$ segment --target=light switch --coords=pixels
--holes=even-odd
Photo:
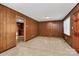
[[[72,28],[73,30],[73,25]]]

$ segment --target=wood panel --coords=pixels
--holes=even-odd
[[[15,12],[10,9],[7,8],[1,5],[0,6],[0,52],[2,52],[6,50],[15,46],[16,46],[16,17]]]
[[[48,21],[46,22],[40,22],[39,25],[39,35],[42,36],[49,36],[58,37],[62,37],[63,35],[63,22],[61,21]]]
[[[6,36],[6,32],[4,28],[6,28],[6,27],[5,23],[6,24],[5,20],[7,20],[3,17],[7,17],[6,16],[5,12],[6,13],[5,7],[4,9],[1,5],[0,8],[0,42],[1,40],[0,48],[0,52],[5,50],[6,49],[6,45],[7,43],[5,37],[6,39],[5,34]],[[4,45],[3,43],[4,41]]]
[[[30,39],[31,30],[30,27],[31,25],[29,20],[27,18],[26,20],[26,40]]]
[[[70,31],[70,36],[64,35],[64,37],[68,44],[70,44],[70,46],[76,50],[78,53],[79,51],[79,4],[77,4],[72,10],[64,19],[65,21],[66,19],[66,18],[70,16],[70,23],[71,21],[70,26],[71,30]]]
[[[38,34],[38,22],[35,21],[27,17],[26,20],[26,40],[28,40],[32,38],[37,36]]]
[[[73,42],[72,47],[78,51],[79,53],[79,14],[78,16],[79,12],[79,11],[77,12],[76,12],[72,15],[74,15],[73,18],[74,16],[73,21],[73,27],[75,29],[72,29],[72,33],[73,31],[72,36],[73,40],[72,38]]]
[[[15,12],[10,9],[7,9],[7,25],[6,23],[7,27],[7,49],[15,46],[16,44],[16,16]]]
[[[38,22],[31,18],[22,14],[21,13],[14,10],[5,6],[0,4],[0,52],[2,52],[9,49],[10,48],[11,48],[15,46],[16,46],[16,20],[19,16],[20,17],[24,20],[24,41],[28,40],[38,35]]]

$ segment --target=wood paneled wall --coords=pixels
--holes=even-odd
[[[26,40],[28,40],[32,38],[37,36],[38,34],[38,22],[35,21],[29,18],[27,18],[26,21]]]
[[[63,35],[62,36],[63,30],[63,22],[61,21],[52,21],[48,22],[50,21],[44,22],[38,22],[31,18],[20,13],[5,6],[1,5],[0,6],[0,53],[6,50],[15,46],[16,46],[16,20],[19,16],[20,17],[24,20],[24,41],[30,40],[30,39],[39,35],[42,36],[47,36],[58,37],[62,37]]]
[[[70,32],[70,36],[64,34],[64,37],[67,42],[70,46],[76,50],[77,50],[78,53],[79,51],[79,32],[78,34],[79,26],[79,19],[77,19],[79,16],[79,4],[77,4],[72,10],[64,19],[65,21],[66,19],[66,18],[70,16],[70,23],[71,21],[70,25],[70,29],[71,27]],[[74,16],[75,16],[75,17],[74,18]]]
[[[22,18],[24,21],[24,41],[28,40],[38,35],[38,22],[29,17],[22,14],[16,11],[5,6],[0,4],[0,53],[13,47],[16,46],[16,19],[18,18]]]
[[[57,37],[62,37],[63,35],[63,22],[61,21],[47,21],[43,22],[40,22],[39,25],[39,35],[42,36]]]
[[[1,5],[0,6],[0,53],[6,50],[15,46],[16,46],[16,17],[15,12],[10,9],[5,7]]]

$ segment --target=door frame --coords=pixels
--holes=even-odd
[[[16,21],[18,19],[22,19],[24,22],[24,29],[23,27],[24,31],[24,35],[22,36],[24,36],[24,40],[22,41],[25,41],[26,37],[26,21],[24,17],[16,15]],[[17,24],[15,25],[17,26]],[[17,28],[18,27],[16,27],[16,28]],[[17,29],[16,30],[17,32]]]

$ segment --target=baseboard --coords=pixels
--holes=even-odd
[[[0,54],[4,52],[13,48],[17,46],[14,46],[12,47],[0,52]]]
[[[48,36],[44,35],[40,35],[38,36],[45,37],[55,37],[60,38],[58,37],[63,38],[63,36]]]
[[[24,40],[25,42],[30,40],[38,36],[34,36],[34,37],[29,38],[31,39]]]

